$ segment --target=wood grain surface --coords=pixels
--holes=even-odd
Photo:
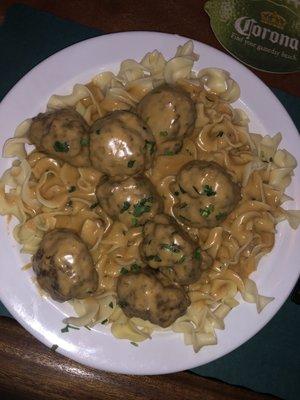
[[[260,394],[238,387],[234,387],[216,380],[204,378],[189,372],[185,372],[160,376],[130,376],[104,372],[85,367],[52,351],[40,343],[28,333],[15,321],[1,316],[0,321],[0,399],[22,399],[26,400],[53,399],[91,400],[98,399],[115,400],[119,399],[134,400],[183,400],[187,399],[192,400],[233,400],[237,399],[250,400],[266,400],[277,399],[272,396]]]
[[[107,33],[134,30],[143,30],[158,31],[183,35],[210,45],[225,52],[226,51],[219,43],[212,32],[209,22],[209,18],[203,9],[205,1],[203,0],[86,0],[0,0],[0,21],[4,19],[7,8],[14,3],[23,3],[51,13],[62,18],[72,20],[91,27],[97,28]],[[300,73],[278,74],[263,72],[252,69],[253,72],[263,80],[266,84],[286,91],[295,95],[300,95]]]
[[[158,399],[221,400],[235,399],[252,400],[276,399],[275,397],[256,393],[242,388],[232,386],[216,380],[204,378],[188,372],[159,376],[130,376],[113,374],[94,370],[83,366],[49,350],[30,335],[15,321],[1,316],[0,324],[0,399],[72,399],[81,400],[99,399],[154,400]],[[20,1],[0,0],[0,24],[4,19],[7,8],[14,3],[23,3],[53,14],[57,16],[108,32],[114,32],[132,30],[149,30],[180,34],[201,41],[224,51],[212,33],[209,24],[209,18],[203,10],[204,1],[190,0],[154,0],[150,1],[132,0],[26,0]],[[300,95],[299,74],[278,75],[253,71],[268,84],[296,95]]]

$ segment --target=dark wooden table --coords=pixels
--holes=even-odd
[[[234,399],[252,400],[275,399],[271,396],[260,394],[215,380],[201,377],[188,372],[159,376],[148,376],[140,377],[107,373],[84,367],[51,351],[36,340],[15,321],[1,316],[0,324],[0,399],[7,399],[96,399],[162,399],[182,400],[187,399],[223,400]],[[188,0],[86,0],[0,0],[0,22],[4,20],[7,8],[14,3],[23,3],[54,14],[59,17],[72,20],[88,26],[97,28],[107,32],[114,32],[132,30],[149,30],[180,34],[201,41],[224,51],[210,30],[208,17],[203,10],[204,1]],[[255,71],[255,73],[269,85],[300,96],[299,78],[300,74],[277,75]]]

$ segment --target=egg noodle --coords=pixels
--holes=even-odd
[[[58,228],[67,228],[76,231],[87,245],[99,276],[99,286],[97,292],[85,299],[71,301],[77,316],[67,318],[64,322],[77,326],[110,325],[113,335],[118,338],[139,342],[149,338],[154,331],[167,329],[183,334],[185,343],[193,346],[195,353],[204,346],[218,343],[215,329],[224,329],[224,317],[239,304],[235,297],[239,292],[245,301],[256,304],[258,313],[273,299],[259,295],[255,284],[248,276],[256,269],[260,259],[273,249],[277,223],[286,219],[295,230],[300,222],[300,212],[293,210],[287,211],[281,207],[284,202],[292,199],[283,193],[290,182],[297,163],[293,156],[286,151],[278,148],[281,138],[280,132],[272,137],[249,132],[249,119],[243,110],[233,108],[230,104],[239,98],[240,88],[227,72],[217,68],[207,68],[197,72],[191,69],[198,56],[193,51],[193,44],[191,40],[178,48],[174,57],[167,61],[158,50],[146,54],[141,61],[128,60],[122,61],[118,75],[106,71],[97,75],[86,85],[76,83],[71,94],[65,96],[53,95],[48,102],[47,111],[71,106],[79,112],[90,125],[97,119],[114,110],[134,110],[137,104],[149,91],[165,82],[179,85],[189,93],[196,107],[197,117],[193,135],[185,140],[182,149],[178,154],[157,156],[153,168],[145,172],[164,200],[165,212],[173,216],[172,209],[175,199],[170,187],[179,169],[190,160],[205,160],[217,162],[230,173],[234,181],[241,185],[242,199],[234,210],[216,228],[187,229],[190,235],[213,260],[212,266],[203,270],[199,280],[188,287],[188,293],[191,303],[186,313],[165,329],[138,318],[127,318],[117,303],[116,282],[122,268],[140,261],[139,246],[143,238],[141,227],[128,228],[120,222],[113,222],[98,205],[95,192],[101,173],[91,168],[77,168],[36,150],[28,152],[29,141],[26,135],[32,120],[26,120],[16,129],[14,138],[6,140],[2,156],[15,158],[10,168],[3,173],[0,182],[0,214],[17,217],[18,222],[13,231],[14,238],[21,246],[21,253],[35,254],[46,232]]]

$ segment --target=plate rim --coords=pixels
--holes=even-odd
[[[59,55],[80,47],[85,46],[94,41],[106,41],[111,38],[123,36],[150,35],[169,37],[175,37],[181,40],[191,40],[203,47],[216,52],[219,56],[228,58],[231,64],[233,61],[243,73],[250,74],[252,79],[256,80],[269,96],[277,103],[285,117],[293,127],[292,131],[297,132],[297,128],[286,110],[279,100],[261,79],[240,62],[229,55],[213,47],[199,41],[175,34],[147,31],[131,31],[127,32],[105,34],[81,41],[65,48],[55,53],[48,57],[28,71],[9,91],[2,100],[0,104],[0,110],[5,107],[6,102],[23,83],[25,79],[29,79],[39,68],[55,58]],[[0,294],[1,300],[5,306],[18,322],[37,339],[49,347],[49,340],[44,336],[40,334],[25,320],[18,313],[10,304],[8,298],[3,298],[0,287]],[[263,324],[254,332],[245,337],[231,348],[220,355],[212,358],[209,362],[216,360],[233,351],[245,343],[262,329],[276,314],[289,296],[291,293],[286,293],[283,300],[269,316],[265,319]],[[169,370],[145,371],[132,370],[126,371],[112,368],[110,369],[105,366],[105,370],[113,372],[124,373],[131,373],[139,375],[150,374],[161,374],[181,371],[187,368],[194,368],[199,366],[199,360],[195,359],[193,363],[191,359],[189,367],[175,367]],[[86,359],[82,359],[77,353],[73,354],[67,353],[60,348],[56,351],[81,363],[100,370],[100,366],[93,363],[88,363]],[[290,286],[293,287],[300,275],[299,269],[298,276]],[[147,47],[150,47],[151,43],[147,43]]]

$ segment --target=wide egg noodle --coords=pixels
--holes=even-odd
[[[153,332],[171,331],[183,334],[185,344],[193,346],[195,353],[204,346],[217,344],[216,329],[225,329],[225,316],[240,303],[235,298],[239,292],[245,301],[255,304],[259,313],[273,298],[259,295],[255,282],[248,277],[256,269],[260,259],[272,250],[274,243],[276,224],[286,219],[294,230],[300,225],[300,211],[281,209],[282,203],[292,199],[283,192],[291,181],[293,171],[297,164],[293,156],[284,149],[278,149],[282,137],[280,133],[272,136],[249,132],[249,118],[243,110],[233,108],[230,103],[238,99],[240,92],[239,86],[227,71],[217,68],[206,68],[197,72],[193,70],[193,64],[200,57],[194,52],[193,41],[188,41],[177,49],[175,56],[168,61],[158,50],[147,53],[140,61],[124,59],[117,74],[108,71],[99,73],[88,84],[75,84],[72,94],[51,96],[47,106],[48,111],[71,107],[78,111],[90,126],[96,119],[116,110],[135,110],[136,105],[143,96],[162,83],[177,84],[189,93],[195,104],[197,115],[194,131],[190,139],[185,139],[181,151],[174,156],[158,156],[154,167],[145,173],[165,200],[165,212],[171,215],[175,197],[171,189],[178,170],[189,161],[198,159],[219,162],[232,176],[233,180],[241,185],[243,197],[242,201],[220,225],[212,229],[189,229],[188,233],[195,239],[212,260],[211,264],[203,263],[200,279],[187,287],[191,304],[186,313],[165,330],[140,318],[128,318],[117,303],[116,284],[122,269],[135,263],[144,266],[138,251],[142,238],[142,228],[128,228],[120,222],[113,222],[99,206],[94,192],[102,174],[90,168],[76,168],[37,151],[27,154],[26,147],[28,140],[26,136],[31,120],[24,121],[16,130],[14,138],[8,140],[4,146],[3,156],[17,158],[0,179],[0,215],[14,215],[19,220],[13,231],[16,242],[20,243],[22,252],[34,254],[46,232],[56,228],[67,228],[76,231],[88,246],[99,276],[99,287],[94,295],[85,299],[75,299],[70,302],[77,315],[63,320],[70,325],[92,327],[110,325],[112,333],[118,338],[138,342],[151,338]]]

